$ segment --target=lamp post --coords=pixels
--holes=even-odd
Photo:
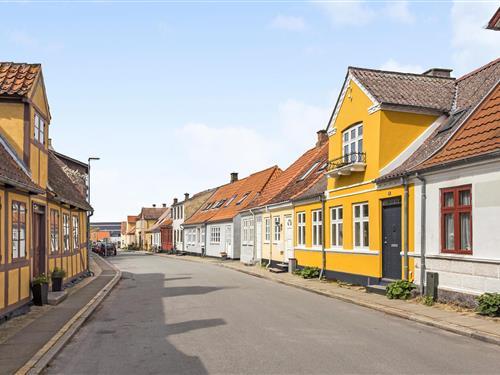
[[[87,270],[90,271],[89,264],[89,255],[91,250],[90,237],[90,217],[93,216],[93,210],[92,210],[88,212],[87,219]],[[90,197],[91,189],[90,191],[91,185],[91,177],[90,173],[91,167],[91,161],[96,161],[101,159],[98,157],[89,157],[88,160],[88,187],[87,200],[90,206],[91,202]]]

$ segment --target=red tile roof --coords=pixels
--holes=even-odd
[[[140,214],[138,215],[138,219],[151,220],[157,220],[165,211],[169,209],[170,208],[160,207],[143,207],[141,210]]]
[[[24,96],[30,91],[37,77],[41,70],[41,65],[39,64],[16,63],[8,62],[0,62],[0,95],[17,96]]]
[[[128,215],[127,218],[127,222],[130,223],[136,223],[136,222],[138,218],[137,216],[133,215]]]
[[[495,88],[482,102],[452,137],[446,145],[429,159],[418,167],[418,169],[425,168],[453,161],[500,151],[500,84],[497,84]]]
[[[500,29],[500,7],[499,7],[488,23],[487,28],[493,30],[499,31]]]
[[[238,214],[242,210],[246,208],[275,176],[280,170],[276,165],[267,169],[257,172],[235,182],[221,186],[201,208],[183,223],[186,225],[230,220]],[[206,207],[211,204],[210,209]],[[212,208],[214,206],[217,208]]]

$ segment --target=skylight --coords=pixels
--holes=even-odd
[[[298,181],[302,181],[303,180],[314,170],[319,163],[319,161],[318,161],[314,163],[306,172],[299,180],[298,178]]]
[[[242,196],[242,197],[236,204],[236,205],[240,205],[248,196],[250,193],[248,192],[246,193]]]
[[[234,195],[229,199],[225,205],[225,207],[229,206],[233,200],[238,196],[236,194]]]

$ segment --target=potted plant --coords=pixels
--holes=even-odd
[[[33,297],[33,301],[35,305],[41,306],[48,303],[48,290],[49,278],[45,274],[41,274],[33,279],[32,284],[32,288],[31,286]]]
[[[55,267],[51,274],[52,287],[52,291],[54,292],[61,291],[62,289],[62,283],[64,278],[66,274],[65,270],[57,267]]]

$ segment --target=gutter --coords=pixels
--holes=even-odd
[[[322,242],[321,250],[322,254],[322,268],[319,277],[320,281],[324,276],[325,278],[326,268],[326,261],[325,240],[325,224],[324,226],[325,220],[325,197],[324,193],[320,195],[319,194],[320,203],[321,201],[322,222],[322,234],[321,232]]]
[[[402,178],[402,182],[404,189],[404,203],[403,201],[404,209],[404,240],[403,238],[404,246],[403,250],[404,254],[404,279],[409,281],[409,261],[408,252],[409,236],[408,232],[409,226],[409,194],[408,179],[406,176]]]
[[[417,173],[416,178],[422,183],[421,200],[421,232],[420,257],[421,261],[420,268],[420,294],[424,296],[425,290],[426,264],[426,181],[424,177]]]
[[[252,252],[253,250],[253,263],[256,263],[256,247],[257,243],[256,230],[256,222],[255,215],[252,209],[248,209],[251,214],[253,218],[253,225],[254,231],[253,229],[254,234]]]

